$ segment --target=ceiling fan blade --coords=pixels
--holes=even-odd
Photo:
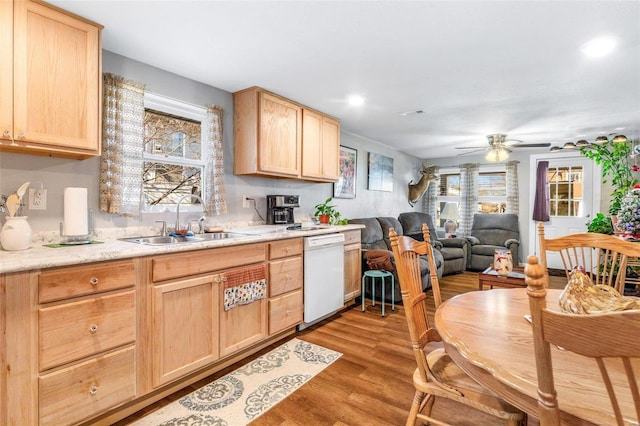
[[[511,146],[514,148],[526,148],[543,147],[547,147],[551,146],[551,143],[530,143],[526,144],[521,144]]]
[[[476,148],[475,150],[464,152],[457,155],[458,156],[463,156],[468,155],[479,152],[487,150],[484,148]]]
[[[472,147],[454,147],[454,149],[472,149],[479,150],[486,149],[486,147],[474,146]]]

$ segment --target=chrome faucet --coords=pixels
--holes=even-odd
[[[180,228],[180,205],[182,201],[188,198],[195,198],[200,201],[200,202],[202,206],[202,212],[206,214],[206,211],[204,207],[204,203],[201,197],[195,194],[187,194],[180,198],[177,204],[176,216],[176,220],[174,232],[176,232],[181,229]]]

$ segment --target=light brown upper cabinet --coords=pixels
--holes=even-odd
[[[329,181],[338,181],[338,157],[340,138],[340,125],[338,121],[330,117],[315,111],[305,108],[303,111],[303,132],[302,171],[302,177],[316,180]]]
[[[245,175],[245,174],[295,178],[300,178],[302,111],[300,106],[278,96],[254,87],[243,91],[234,93],[234,174]]]
[[[13,57],[13,64],[0,64],[0,150],[34,154],[40,154],[74,158],[86,158],[100,154],[101,122],[101,26],[42,2],[32,0],[0,1],[0,47],[4,57]]]
[[[336,181],[338,176],[339,129],[340,125],[338,120],[307,108],[297,103],[257,87],[253,87],[234,93],[234,173],[238,175],[257,175],[325,182]]]

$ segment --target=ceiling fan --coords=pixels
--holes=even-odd
[[[513,148],[528,148],[549,147],[551,143],[523,143],[522,141],[513,139],[507,139],[507,134],[492,134],[487,136],[488,140],[488,145],[485,147],[455,147],[455,149],[469,149],[473,150],[458,155],[465,155],[481,151],[488,151],[485,157],[486,160],[491,161],[503,161],[507,159]]]

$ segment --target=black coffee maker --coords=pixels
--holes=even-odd
[[[266,223],[271,225],[284,224],[293,224],[294,222],[293,208],[299,207],[299,195],[266,195],[267,203],[267,219]]]

